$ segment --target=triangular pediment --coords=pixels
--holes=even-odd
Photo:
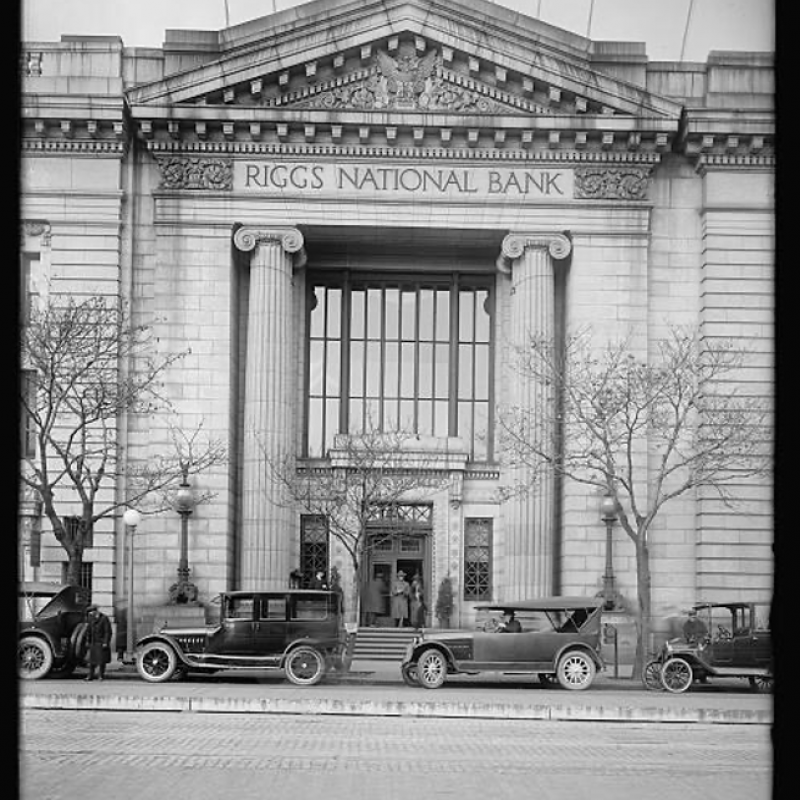
[[[366,114],[406,113],[476,115],[624,116],[677,121],[680,105],[592,68],[586,57],[591,41],[483,0],[367,0],[357,5],[347,0],[319,0],[219,32],[219,54],[200,66],[130,89],[126,94],[134,117],[145,117],[149,111],[166,106],[187,107],[226,106],[230,109],[268,107],[312,114],[319,111],[356,111]]]

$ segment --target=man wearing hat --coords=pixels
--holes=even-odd
[[[391,614],[395,621],[395,627],[405,627],[409,616],[409,601],[410,587],[405,578],[405,572],[402,570],[398,570],[396,578],[392,586],[391,599]]]
[[[89,672],[85,680],[90,681],[95,678],[95,667],[98,672],[98,680],[104,680],[106,666],[111,660],[110,646],[112,631],[110,620],[101,612],[96,604],[90,604],[87,608],[87,626],[86,631],[87,659]]]
[[[700,642],[706,637],[708,632],[705,623],[697,616],[697,609],[693,608],[688,611],[688,618],[683,627],[684,638],[690,643],[695,643]]]

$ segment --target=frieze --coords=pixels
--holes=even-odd
[[[162,178],[159,188],[164,189],[219,190],[230,191],[233,185],[233,159],[222,157],[200,157],[196,158],[176,157],[156,157]]]
[[[585,199],[620,200],[646,200],[650,170],[645,168],[624,168],[614,169],[603,167],[576,167],[575,172],[574,194],[576,198]]]

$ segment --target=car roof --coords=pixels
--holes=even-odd
[[[295,595],[328,596],[338,594],[333,590],[300,589],[272,590],[265,589],[261,590],[235,590],[221,593],[228,597],[250,597],[256,595]]]
[[[744,608],[749,608],[752,606],[768,606],[771,604],[767,601],[756,601],[752,602],[748,601],[733,601],[731,602],[701,602],[694,604],[693,608],[697,610],[711,608],[725,608],[729,609]]]
[[[24,581],[19,584],[18,590],[18,594],[23,596],[52,597],[69,588],[69,585],[52,583],[43,581]]]
[[[477,605],[476,609],[524,611],[551,610],[567,610],[581,608],[597,608],[603,605],[604,598],[576,596],[555,596],[498,603]]]

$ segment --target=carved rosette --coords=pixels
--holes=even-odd
[[[235,231],[233,238],[235,247],[244,252],[253,251],[260,243],[278,242],[283,250],[288,254],[294,256],[293,265],[297,268],[304,266],[308,257],[304,248],[304,239],[302,233],[297,228],[266,228],[242,226]]]
[[[646,200],[649,181],[650,169],[641,167],[618,168],[596,167],[578,167],[575,171],[575,185],[574,194],[576,198],[610,200]]]
[[[564,234],[555,233],[551,234],[545,233],[511,233],[504,238],[501,247],[501,252],[496,262],[498,270],[506,274],[510,274],[513,262],[522,257],[527,248],[540,248],[547,249],[551,257],[555,260],[563,260],[569,255],[572,249],[571,240]]]
[[[21,233],[23,237],[27,236],[32,237],[41,237],[41,243],[45,246],[50,244],[51,226],[49,222],[42,220],[21,220]]]
[[[196,157],[156,156],[161,175],[160,189],[218,190],[225,191],[233,190],[233,158],[217,157]]]

